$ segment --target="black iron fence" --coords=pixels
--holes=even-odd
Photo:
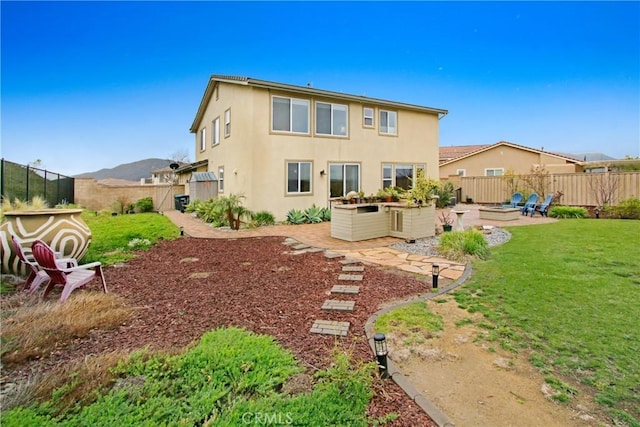
[[[18,199],[22,201],[29,202],[36,196],[43,198],[51,207],[60,204],[74,203],[74,178],[27,165],[23,165],[11,162],[4,159],[0,159],[0,193],[3,199],[13,200]]]

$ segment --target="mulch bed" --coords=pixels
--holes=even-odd
[[[352,352],[355,359],[367,361],[374,360],[364,333],[365,321],[384,304],[429,291],[430,284],[408,276],[366,265],[363,282],[351,283],[361,286],[360,294],[337,299],[351,299],[357,301],[353,312],[328,312],[321,309],[323,302],[332,298],[328,292],[337,282],[342,266],[339,259],[327,259],[323,252],[294,254],[281,237],[230,239],[201,239],[187,237],[171,241],[163,241],[126,264],[105,268],[108,290],[123,296],[137,309],[131,319],[117,330],[95,331],[89,337],[72,342],[61,351],[33,363],[42,370],[86,355],[124,349],[132,350],[148,346],[155,349],[182,347],[199,338],[205,332],[218,327],[235,325],[261,334],[273,335],[282,346],[293,352],[300,362],[311,371],[327,367],[331,362],[331,352],[337,345]],[[376,381],[376,394],[369,407],[369,416],[376,418],[393,411],[400,416],[391,426],[435,426],[426,414],[392,380]],[[346,321],[351,324],[348,336],[339,338],[310,333],[311,326],[316,319]],[[90,289],[97,290],[97,284],[91,284]]]

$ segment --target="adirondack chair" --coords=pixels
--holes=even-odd
[[[22,243],[15,235],[11,235],[14,252],[20,261],[27,266],[29,273],[25,283],[25,289],[29,289],[29,294],[33,294],[42,284],[49,281],[49,276],[42,270],[39,267],[33,256],[26,255]],[[77,266],[77,260],[74,258],[64,258],[57,256],[60,254],[56,254],[56,263],[61,267],[70,267]]]
[[[527,215],[529,211],[529,209],[535,209],[536,204],[539,197],[536,193],[532,193],[527,200],[521,210],[522,215]]]
[[[515,192],[512,196],[509,204],[503,204],[502,207],[505,208],[509,208],[509,207],[513,208],[517,208],[519,203],[521,203],[523,198],[523,194],[520,192]]]
[[[543,203],[535,205],[533,208],[529,208],[530,213],[532,218],[537,210],[539,212],[541,216],[547,216],[547,212],[553,198],[553,195],[547,195]]]
[[[43,293],[43,298],[46,298],[55,285],[60,285],[64,286],[60,300],[63,304],[74,290],[85,285],[94,279],[99,279],[102,285],[103,291],[107,294],[107,287],[100,261],[76,266],[69,268],[61,268],[55,261],[55,256],[53,251],[47,244],[40,240],[35,240],[32,246],[32,251],[37,263],[44,272],[49,276],[50,280]]]

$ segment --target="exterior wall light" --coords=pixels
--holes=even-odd
[[[439,271],[440,270],[439,265],[440,264],[432,264],[432,285],[433,289],[438,289],[438,285]]]
[[[389,377],[388,370],[387,357],[388,351],[387,347],[386,338],[384,334],[378,333],[374,335],[374,344],[377,361],[381,378],[385,379]]]

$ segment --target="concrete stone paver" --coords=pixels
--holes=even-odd
[[[350,326],[350,322],[345,322],[322,320],[315,320],[310,330],[311,333],[324,334],[329,335],[342,336],[346,336],[348,332]]]
[[[343,281],[362,281],[363,279],[363,275],[359,274],[341,274],[338,276],[338,280]]]
[[[337,311],[353,311],[355,306],[355,301],[333,300],[325,300],[321,308],[324,310]]]
[[[354,266],[346,265],[348,266],[343,266],[342,269],[343,272],[364,272],[365,269],[364,266]]]
[[[357,286],[336,285],[332,287],[330,292],[333,294],[358,294],[360,288],[361,287]]]

